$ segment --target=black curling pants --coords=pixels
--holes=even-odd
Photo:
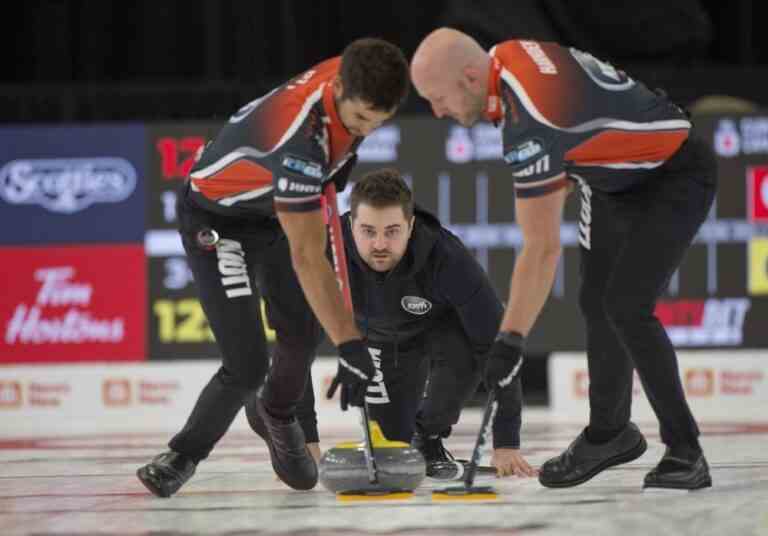
[[[249,222],[218,218],[189,205],[181,194],[177,207],[183,242],[199,293],[201,303],[221,352],[222,365],[202,391],[184,427],[169,443],[169,447],[198,461],[207,457],[219,439],[223,436],[242,407],[254,399],[262,386],[261,397],[270,414],[287,418],[294,415],[296,406],[303,396],[311,365],[322,334],[320,326],[307,302],[291,264],[288,241],[275,218],[259,222]],[[214,228],[221,237],[214,251],[203,251],[193,240],[197,230],[206,225]],[[268,324],[276,331],[276,343],[271,363],[261,313],[261,295],[265,300]]]
[[[662,441],[669,446],[685,445],[698,450],[698,427],[686,401],[680,378],[675,350],[663,327],[654,314],[655,306],[709,211],[716,192],[714,161],[708,146],[703,141],[689,140],[674,156],[641,185],[626,192],[608,194],[590,188],[581,181],[582,214],[581,219],[582,284],[579,299],[586,322],[591,434],[608,436],[621,430],[630,419],[633,367],[637,370],[647,397],[659,421]]]

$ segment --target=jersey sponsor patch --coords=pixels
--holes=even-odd
[[[313,178],[319,179],[323,177],[322,165],[319,163],[311,161],[287,154],[282,161],[282,166],[289,171],[297,173]]]
[[[286,177],[280,177],[277,182],[277,189],[281,192],[294,192],[312,194],[319,193],[322,187],[318,184],[308,184],[296,181]]]
[[[535,174],[545,173],[550,170],[550,158],[548,154],[540,158],[534,163],[518,171],[512,173],[513,176],[519,178],[523,178],[531,176]]]
[[[415,296],[404,296],[401,300],[401,304],[404,310],[415,315],[425,315],[432,309],[432,303],[424,298]]]
[[[504,154],[504,160],[510,165],[521,164],[540,154],[544,151],[544,145],[539,139],[533,138],[515,146]]]

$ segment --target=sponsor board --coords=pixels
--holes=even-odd
[[[749,294],[753,296],[764,296],[768,295],[768,238],[753,238],[749,244],[749,269],[748,284]]]
[[[97,242],[137,242],[143,239],[145,219],[145,156],[144,151],[145,129],[137,125],[117,126],[48,127],[0,128],[0,211],[7,222],[13,222],[13,230],[5,229],[0,242],[5,244]]]
[[[220,367],[219,361],[179,361],[162,363],[49,365],[45,367],[17,365],[0,367],[0,417],[4,425],[0,428],[0,436],[18,434],[43,435],[64,431],[71,433],[162,430],[173,434],[183,426],[201,391]],[[336,358],[318,358],[313,365],[312,374],[315,393],[325,393],[337,369]],[[321,427],[332,426],[334,421],[347,418],[339,409],[338,392],[334,401],[318,395],[316,407]],[[242,411],[233,425],[233,429],[250,430]]]
[[[27,362],[142,360],[145,355],[145,305],[146,299],[145,256],[141,245],[0,248],[0,263],[5,266],[12,266],[15,274],[13,284],[4,289],[0,310],[0,327],[2,331],[0,342],[0,363]]]
[[[172,248],[166,250],[154,242],[148,250],[149,299],[147,304],[148,332],[148,351],[151,359],[193,359],[218,358],[220,353],[199,299],[192,272],[184,256],[164,253],[173,253]],[[276,334],[267,321],[266,304],[261,298],[261,310],[263,323],[268,343],[275,342]],[[235,294],[246,287],[242,286],[228,291]],[[168,230],[169,235],[178,236],[176,232]],[[152,256],[152,252],[159,252],[163,254]],[[156,234],[166,232],[158,230]]]
[[[187,177],[192,167],[206,143],[212,139],[221,127],[222,123],[190,122],[182,125],[176,124],[159,124],[148,126],[145,147],[147,166],[147,194],[148,226],[153,229],[167,229],[176,227],[176,202],[178,189]]]
[[[730,158],[742,155],[768,154],[768,117],[756,116],[746,116],[738,118],[723,117],[717,121],[713,135],[713,142],[715,151],[720,157]]]
[[[385,125],[375,130],[364,139],[357,152],[358,156],[358,161],[362,163],[388,163],[397,161],[399,157],[398,149],[401,138],[400,127],[397,125]]]
[[[747,298],[710,298],[702,299],[663,300],[657,303],[655,314],[665,328],[674,345],[678,347],[693,346],[701,347],[712,346],[739,346],[743,343],[745,318],[751,306],[751,300]]]
[[[678,353],[681,380],[690,406],[696,418],[703,421],[711,420],[745,421],[764,421],[764,408],[768,406],[768,372],[765,353],[742,350],[725,351],[683,351]],[[578,418],[587,420],[589,416],[588,376],[586,355],[582,353],[553,353],[548,362],[549,398],[553,412],[557,418]],[[635,373],[633,389],[632,419],[653,420],[655,416],[643,392],[639,379]]]
[[[504,153],[501,130],[488,123],[479,123],[470,128],[455,125],[451,127],[445,143],[445,157],[449,162],[461,164],[476,161],[501,161]]]
[[[768,223],[768,166],[751,166],[747,168],[747,184],[746,188],[747,194],[747,202],[749,221],[756,223]]]

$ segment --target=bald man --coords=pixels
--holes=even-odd
[[[590,417],[589,424],[563,454],[544,463],[538,479],[546,487],[571,487],[587,481],[608,467],[632,461],[646,452],[646,440],[630,419],[633,367],[637,370],[659,423],[666,452],[658,465],[645,477],[644,488],[696,489],[711,486],[710,472],[698,440],[699,430],[682,391],[675,351],[653,309],[712,205],[716,190],[714,159],[707,144],[692,135],[692,126],[685,113],[667,99],[662,91],[652,91],[623,72],[585,52],[551,43],[517,40],[501,43],[486,53],[470,36],[444,27],[427,36],[416,51],[411,66],[412,79],[419,94],[429,101],[436,117],[450,117],[467,127],[484,118],[503,130],[504,159],[511,167],[509,180],[515,185],[514,210],[524,241],[512,275],[509,298],[499,334],[488,358],[485,383],[500,389],[519,365],[525,340],[549,294],[561,252],[560,229],[566,194],[576,186],[581,192],[580,250],[583,258],[579,302],[586,321],[590,390]]]

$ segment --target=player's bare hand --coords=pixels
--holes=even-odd
[[[519,477],[533,477],[538,475],[538,471],[529,465],[518,449],[504,448],[498,448],[493,451],[491,463],[496,469],[498,477],[502,477],[515,475]]]

